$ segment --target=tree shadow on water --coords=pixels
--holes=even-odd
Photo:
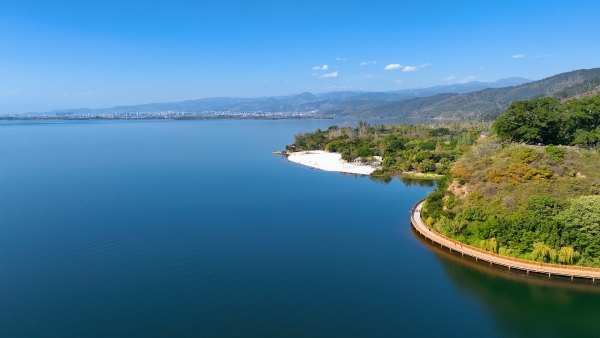
[[[530,276],[506,271],[502,268],[493,268],[449,252],[425,241],[418,235],[415,235],[436,253],[436,257],[451,281],[456,285],[460,295],[474,299],[483,305],[491,319],[500,328],[502,333],[510,336],[537,337],[595,337],[600,333],[600,322],[596,319],[600,311],[600,284],[593,284],[588,279],[571,282],[569,278],[556,277]]]

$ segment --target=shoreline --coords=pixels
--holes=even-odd
[[[308,151],[294,152],[287,156],[287,159],[292,162],[319,170],[334,172],[339,172],[363,175],[371,175],[376,168],[369,165],[360,165],[347,162],[341,159],[341,154],[337,153],[331,153],[320,150],[316,150],[312,151]]]
[[[434,174],[428,173],[408,172],[403,172],[401,176],[401,177],[413,179],[418,180],[438,180],[444,177],[444,175]]]
[[[490,265],[503,266],[509,269],[525,271],[527,274],[534,273],[545,275],[551,278],[551,275],[585,279],[591,279],[593,283],[596,279],[600,279],[600,269],[596,268],[576,266],[574,265],[564,265],[536,262],[501,255],[482,250],[457,241],[449,238],[435,231],[425,224],[421,217],[421,209],[425,201],[424,199],[417,202],[411,211],[411,225],[419,234],[436,244],[448,249],[474,258],[477,260],[488,262]]]

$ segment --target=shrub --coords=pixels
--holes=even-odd
[[[468,182],[471,177],[471,172],[465,167],[463,163],[457,163],[451,170],[452,175],[458,180],[460,184],[465,184],[463,183]]]
[[[573,264],[575,259],[580,255],[571,247],[563,247],[559,250],[558,255],[558,260],[560,263],[569,264]]]
[[[533,244],[534,249],[531,255],[532,255],[533,260],[540,261],[555,261],[557,257],[557,252],[542,242],[538,242]]]
[[[480,243],[480,247],[485,250],[488,251],[495,253],[499,252],[498,251],[498,244],[495,238],[491,238],[487,240],[481,240]]]
[[[545,151],[546,155],[556,162],[559,162],[563,160],[565,153],[565,148],[550,145],[550,146],[545,147]]]
[[[534,161],[538,156],[538,154],[536,150],[529,148],[523,147],[521,147],[516,150],[512,152],[511,156],[515,162],[519,163],[528,164]]]
[[[468,208],[461,214],[463,219],[467,220],[468,221],[477,221],[481,222],[486,221],[487,217],[484,213],[481,208],[474,206]]]

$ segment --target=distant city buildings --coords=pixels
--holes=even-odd
[[[139,111],[135,112],[97,113],[56,112],[52,113],[33,113],[18,115],[6,115],[0,116],[0,118],[5,120],[12,119],[34,120],[43,119],[71,119],[75,120],[80,119],[116,119],[120,120],[139,119],[199,119],[222,118],[275,118],[279,119],[284,118],[313,117],[317,117],[318,110],[302,112],[287,112],[243,111],[236,112],[228,111],[202,111],[198,112],[182,111],[169,111],[151,112]]]

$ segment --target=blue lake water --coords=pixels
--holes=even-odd
[[[289,162],[270,153],[292,142],[294,134],[338,124],[354,124],[352,120],[285,120],[277,121],[146,121],[0,122],[0,337],[314,337],[443,336],[466,337],[497,336],[599,336],[600,286],[552,282],[509,275],[462,261],[424,243],[411,232],[408,210],[434,188],[430,183],[393,181],[386,184],[363,177],[313,170]]]

